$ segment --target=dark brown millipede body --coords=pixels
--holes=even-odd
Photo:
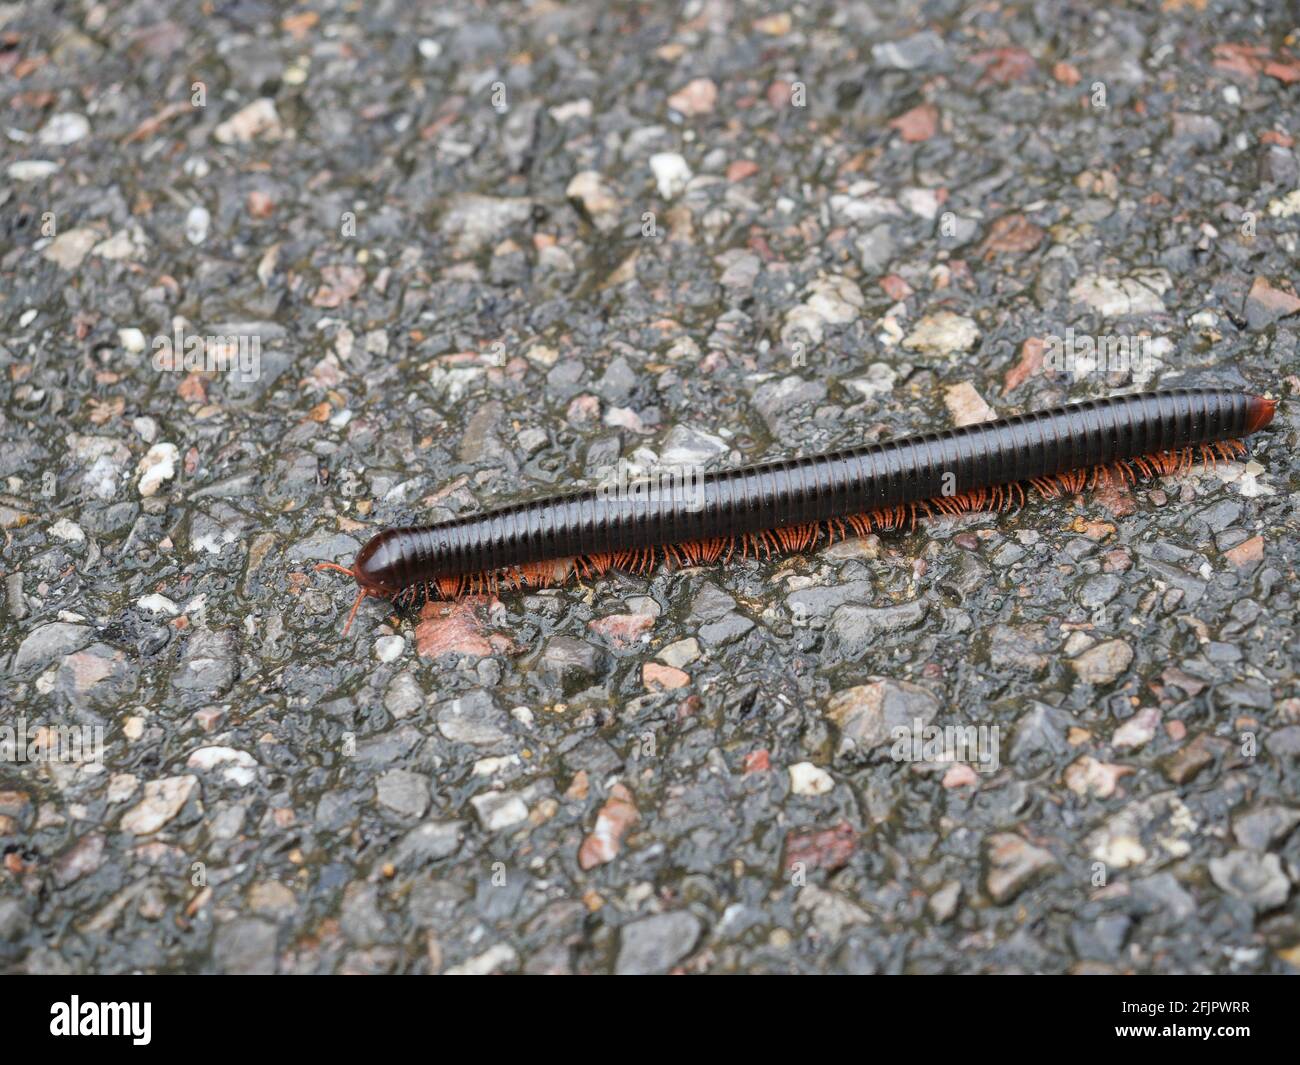
[[[317,568],[338,569],[356,578],[360,590],[347,625],[364,597],[375,596],[405,604],[436,593],[448,598],[465,592],[550,584],[557,578],[556,560],[573,559],[571,572],[591,576],[616,567],[645,573],[658,559],[690,564],[712,561],[737,549],[747,554],[806,549],[822,538],[896,527],[927,515],[1002,508],[1024,500],[1026,484],[1049,497],[1104,482],[1177,471],[1202,458],[1211,461],[1245,452],[1238,439],[1269,423],[1277,402],[1227,389],[1196,388],[1121,395],[833,453],[702,474],[691,490],[656,482],[639,490],[616,493],[594,489],[507,506],[433,525],[385,529],[360,550],[351,569],[327,562]]]

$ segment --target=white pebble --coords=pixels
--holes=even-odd
[[[155,495],[164,482],[173,478],[176,473],[176,465],[179,460],[179,451],[175,445],[167,442],[163,442],[152,446],[137,467],[141,475],[138,485],[140,495],[147,497]]]
[[[940,203],[935,190],[919,188],[910,188],[904,190],[899,197],[900,202],[915,214],[929,221],[936,217]]]
[[[157,592],[137,599],[137,605],[154,613],[165,613],[173,617],[179,615],[179,609],[173,601]]]
[[[107,803],[114,804],[124,802],[133,795],[138,784],[138,778],[128,773],[114,774],[110,779],[106,799]]]
[[[55,162],[44,160],[20,160],[9,165],[6,171],[8,177],[16,181],[36,181],[49,176],[60,169],[59,164]]]
[[[798,795],[816,796],[828,793],[834,788],[834,780],[826,771],[807,761],[790,765],[789,772],[793,792]]]
[[[65,541],[79,543],[84,542],[86,536],[80,526],[65,518],[57,521],[50,527],[51,534]]]
[[[158,427],[157,423],[152,417],[141,416],[133,419],[132,426],[135,432],[147,443],[152,444],[157,437]]]
[[[213,133],[214,138],[221,144],[249,143],[256,139],[277,140],[283,136],[283,129],[273,99],[263,98],[252,102],[237,112],[229,119],[217,126]]]
[[[226,746],[215,745],[198,748],[190,754],[187,760],[187,768],[207,771],[222,765],[231,764],[248,768],[255,768],[257,763],[252,755],[242,750]]]
[[[661,196],[670,201],[683,191],[693,174],[685,160],[680,154],[668,152],[651,155],[649,162]]]
[[[478,760],[473,766],[472,775],[477,776],[492,776],[504,769],[520,766],[521,761],[519,756],[512,754],[507,756],[491,757]]]
[[[389,663],[397,660],[402,654],[405,648],[405,641],[401,636],[392,635],[379,638],[375,644],[375,653],[380,662]]]
[[[92,249],[92,254],[113,261],[125,261],[135,256],[137,252],[137,247],[130,233],[124,229],[116,232],[108,238],[96,244]]]
[[[198,245],[205,241],[209,232],[211,217],[207,209],[201,205],[194,205],[187,214],[185,225],[186,238],[191,244]]]
[[[73,112],[55,114],[45,123],[38,136],[39,142],[46,145],[66,146],[84,138],[90,132],[90,124],[85,115]]]

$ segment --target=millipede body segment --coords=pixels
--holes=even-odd
[[[1270,422],[1276,401],[1225,389],[1197,388],[1128,394],[816,456],[767,462],[742,468],[593,489],[503,507],[432,525],[386,529],[370,539],[349,568],[328,562],[318,567],[346,571],[360,587],[348,625],[364,597],[375,596],[408,605],[425,598],[553,583],[569,574],[598,575],[613,567],[646,573],[658,560],[693,565],[732,555],[808,549],[822,539],[915,523],[919,517],[978,509],[1000,509],[1023,501],[1026,487],[1050,497],[1112,480],[1130,481],[1245,452],[1238,440]]]

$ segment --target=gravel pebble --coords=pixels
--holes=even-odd
[[[644,918],[626,925],[621,929],[619,951],[614,970],[618,975],[639,975],[665,972],[681,960],[691,951],[702,931],[701,922],[693,915],[682,910]]]

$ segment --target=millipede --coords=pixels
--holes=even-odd
[[[363,545],[350,568],[331,561],[318,564],[317,570],[338,570],[355,579],[359,588],[343,632],[348,632],[363,600],[374,596],[406,609],[428,599],[550,586],[571,577],[599,577],[613,568],[646,575],[659,563],[682,566],[804,550],[854,534],[913,526],[922,518],[1022,506],[1030,492],[1049,498],[1115,482],[1130,483],[1246,454],[1241,438],[1270,423],[1277,401],[1221,388],[1184,388],[1115,396],[813,456],[774,461],[702,474],[689,493],[663,481],[616,494],[594,488],[491,509],[435,524],[384,529]]]

